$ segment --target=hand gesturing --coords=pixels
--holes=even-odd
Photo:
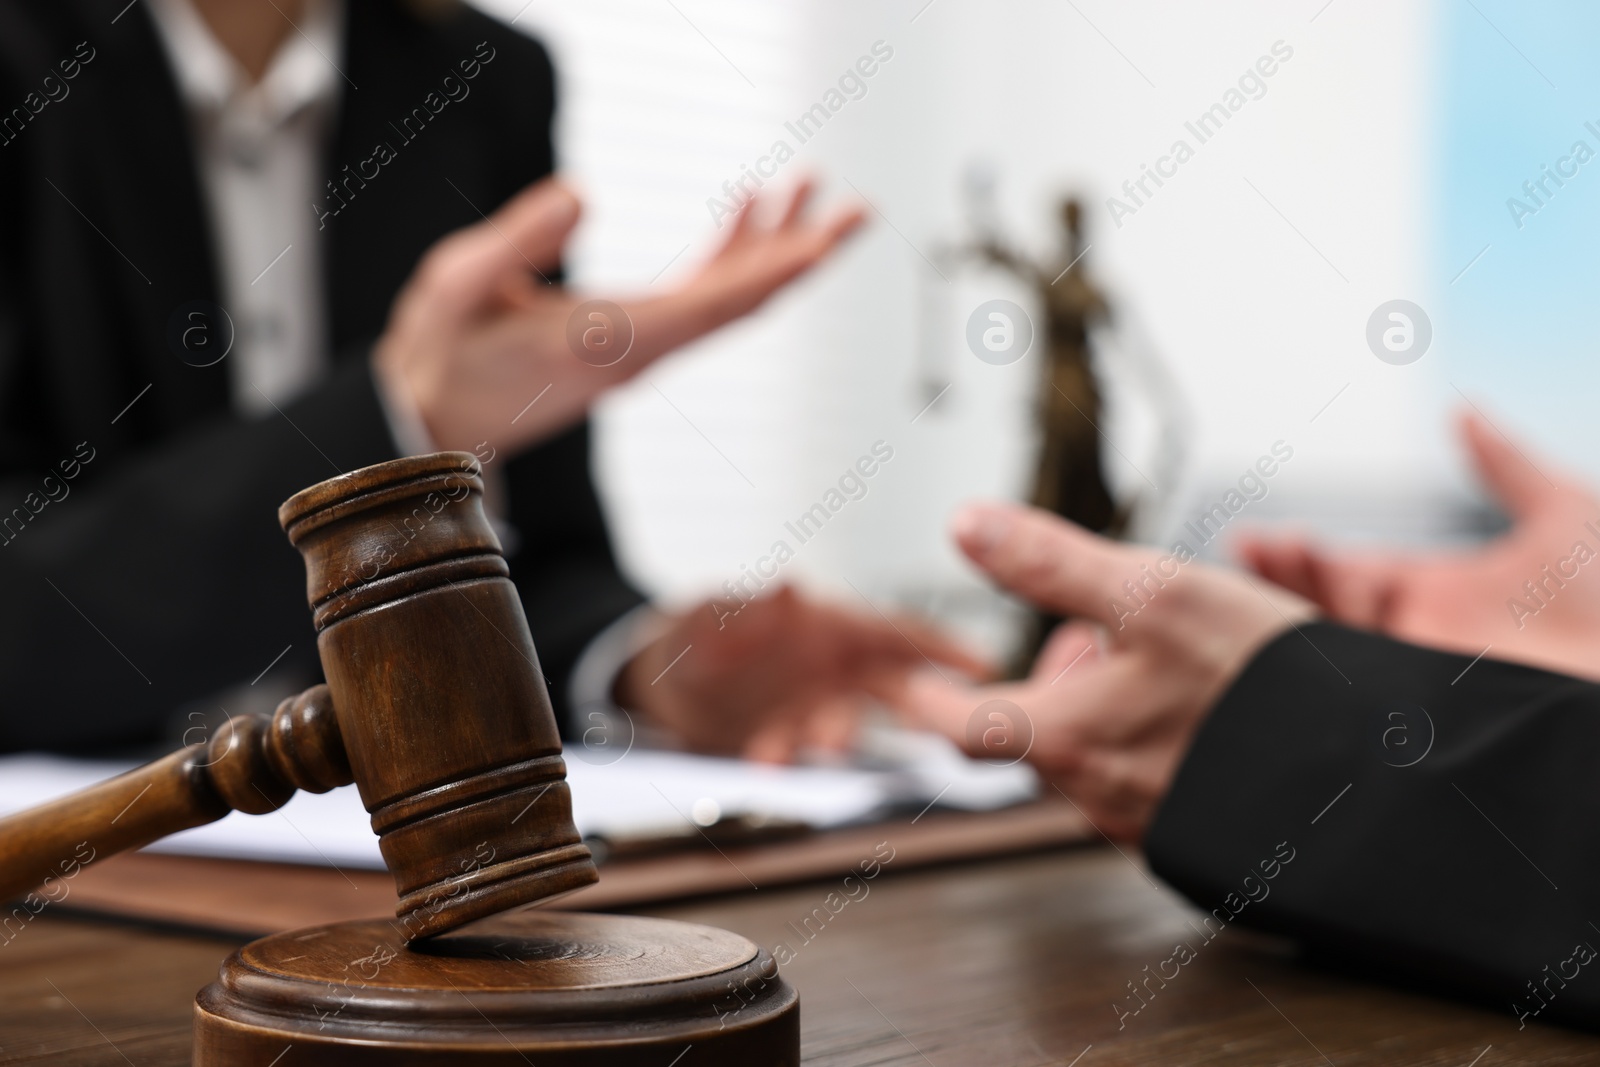
[[[1509,441],[1483,419],[1473,416],[1462,419],[1462,435],[1478,475],[1513,520],[1510,532],[1471,551],[1420,553],[1328,552],[1299,539],[1254,537],[1240,542],[1241,558],[1260,575],[1313,601],[1333,619],[1410,641],[1472,655],[1483,654],[1600,680],[1600,563],[1600,502],[1589,488],[1546,461],[1529,462],[1528,452]]]

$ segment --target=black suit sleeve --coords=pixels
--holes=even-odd
[[[1210,912],[1208,936],[1233,922],[1295,937],[1310,950],[1386,979],[1466,995],[1531,1020],[1600,1025],[1600,788],[1600,686],[1526,667],[1427,650],[1330,624],[1318,624],[1280,636],[1254,659],[1205,722],[1153,824],[1145,845],[1153,870]]]
[[[396,456],[365,359],[348,362],[316,391],[258,420],[220,419],[156,446],[120,456],[92,439],[42,470],[0,478],[0,585],[6,600],[0,615],[0,677],[5,680],[6,712],[0,716],[0,751],[33,748],[67,750],[150,741],[183,702],[257,676],[289,645],[277,668],[315,672],[316,656],[302,564],[276,522],[276,506],[297,490],[341,472]]]

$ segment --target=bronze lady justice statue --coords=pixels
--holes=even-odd
[[[1033,287],[1045,312],[1044,338],[1049,362],[1036,406],[1041,439],[1030,502],[1096,532],[1118,537],[1126,528],[1131,508],[1115,501],[1103,475],[1101,442],[1102,393],[1092,364],[1090,329],[1109,319],[1110,307],[1101,290],[1087,278],[1080,203],[1070,197],[1059,204],[1063,242],[1057,263],[1035,264],[1006,247],[992,232],[983,234],[973,251],[979,258],[1014,273]]]

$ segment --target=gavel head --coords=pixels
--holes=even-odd
[[[292,496],[279,510],[280,523],[304,559],[321,661],[352,772],[400,895],[397,911],[407,938],[434,935],[504,909],[554,896],[597,881],[591,855],[574,828],[558,730],[523,610],[500,544],[483,511],[481,468],[471,454],[452,452],[392,461],[331,479]]]

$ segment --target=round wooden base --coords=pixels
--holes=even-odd
[[[774,960],[746,938],[710,927],[641,917],[524,910],[494,916],[451,934],[407,945],[397,924],[382,920],[335,924],[268,937],[245,946],[225,960],[218,980],[200,992],[196,1001],[194,1067],[322,1067],[326,1065],[524,1065],[555,1067],[799,1067],[799,996],[779,977]]]

